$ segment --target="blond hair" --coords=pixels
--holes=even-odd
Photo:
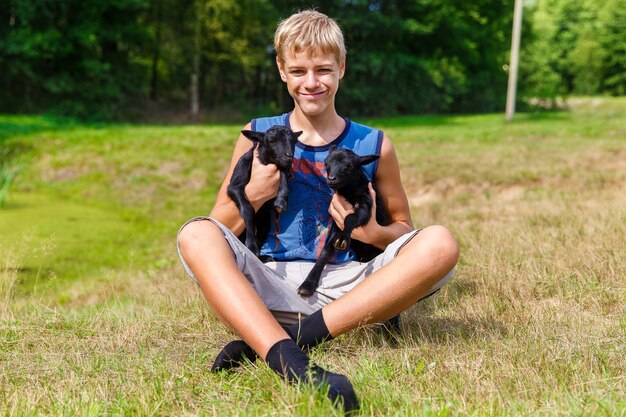
[[[295,14],[284,20],[279,23],[276,30],[274,40],[274,46],[278,59],[283,63],[286,52],[298,53],[304,51],[311,53],[319,52],[334,54],[340,64],[345,60],[346,54],[346,49],[343,34],[340,28],[336,22],[324,14],[313,10],[306,10]]]

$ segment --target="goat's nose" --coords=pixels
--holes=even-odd
[[[329,175],[328,174],[327,179],[332,182],[333,181],[335,181],[336,177],[336,176]]]
[[[293,158],[293,153],[287,152],[286,151],[285,156],[286,156],[291,159]]]

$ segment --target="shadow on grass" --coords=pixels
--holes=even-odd
[[[366,336],[374,345],[395,348],[403,348],[409,345],[424,343],[443,344],[462,341],[481,340],[492,338],[504,339],[509,335],[510,330],[504,322],[493,316],[469,316],[465,313],[456,317],[453,313],[444,317],[435,316],[437,309],[454,310],[454,305],[459,305],[479,293],[478,284],[471,281],[453,282],[449,284],[446,302],[436,300],[440,295],[436,294],[418,303],[413,307],[401,314],[401,333],[389,332],[381,325],[372,326],[368,331],[371,336]]]
[[[460,341],[481,340],[492,338],[503,338],[507,336],[509,332],[506,326],[501,322],[491,317],[468,317],[458,318],[425,316],[421,316],[413,322],[404,323],[404,337],[418,344],[422,342],[426,342],[438,344],[445,344],[452,340],[456,342]]]

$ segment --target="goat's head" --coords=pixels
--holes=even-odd
[[[262,163],[275,163],[279,168],[286,169],[291,168],[293,160],[295,146],[297,142],[297,138],[302,134],[302,131],[294,132],[290,129],[284,126],[274,125],[264,133],[247,130],[242,130],[242,134],[254,142],[258,144],[259,155]]]
[[[378,159],[379,155],[371,154],[373,155],[360,156],[348,149],[343,148],[339,148],[334,145],[329,148],[329,153],[324,162],[326,171],[327,183],[331,188],[336,189],[345,187],[360,179],[363,174],[362,170],[362,166],[366,165]]]

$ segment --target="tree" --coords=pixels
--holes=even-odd
[[[599,43],[603,50],[604,59],[603,72],[603,86],[606,91],[614,95],[626,95],[626,0],[607,0],[604,4],[599,13],[599,21],[600,25],[599,36],[600,38]]]
[[[593,0],[543,0],[537,2],[532,11],[532,31],[525,44],[523,64],[522,68],[524,92],[527,97],[534,97],[554,99],[572,94],[596,94],[601,93],[626,94],[626,23],[626,0],[609,0],[605,2],[597,2]]]
[[[581,30],[577,41],[573,48],[568,55],[568,59],[573,79],[573,85],[572,92],[577,94],[590,95],[597,94],[601,91],[603,66],[605,61],[605,52],[598,42],[596,25],[592,24],[585,24]]]
[[[143,76],[143,68],[137,58],[146,40],[146,32],[138,22],[138,17],[145,9],[144,0],[11,0],[3,3],[0,15],[4,19],[0,41],[0,65],[3,69],[0,79],[5,92],[0,99],[0,111],[52,109],[57,112],[87,117],[110,117],[122,109],[125,100],[138,92],[143,83],[136,80]]]

